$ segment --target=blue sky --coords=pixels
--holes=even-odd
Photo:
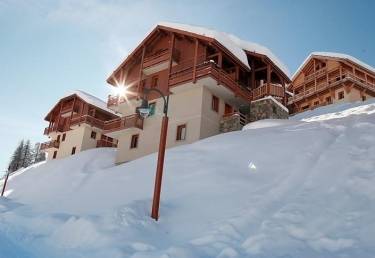
[[[75,89],[82,89],[104,99],[111,92],[105,80],[110,73],[153,26],[157,21],[167,21],[185,23],[203,26],[235,34],[241,38],[263,44],[272,50],[289,68],[292,74],[310,51],[332,51],[348,53],[375,67],[375,20],[374,15],[375,1],[325,1],[321,0],[309,1],[204,1],[101,1],[97,0],[65,1],[0,0],[0,83],[2,92],[0,96],[0,132],[2,136],[0,152],[0,171],[6,167],[13,149],[22,138],[29,138],[34,142],[48,140],[43,135],[43,129],[47,124],[43,120],[44,116],[60,97]]]

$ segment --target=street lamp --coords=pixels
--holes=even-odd
[[[167,133],[168,125],[168,118],[167,111],[168,113],[169,96],[165,97],[165,95],[159,90],[155,88],[144,88],[142,102],[141,106],[137,108],[138,114],[144,118],[148,117],[150,112],[150,108],[147,99],[148,94],[151,92],[156,92],[163,98],[164,104],[163,111],[164,115],[162,119],[162,125],[161,130],[159,147],[157,165],[155,180],[153,200],[152,207],[151,217],[157,221],[159,217],[159,212],[161,189],[162,179],[164,163],[164,159],[166,146]]]

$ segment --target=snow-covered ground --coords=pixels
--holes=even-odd
[[[36,258],[75,257],[134,257],[219,257],[359,257],[375,257],[375,101],[368,101],[363,103],[347,104],[325,107],[297,115],[288,121],[265,120],[248,125],[246,130],[219,135],[189,145],[167,150],[159,223],[149,218],[153,187],[156,155],[152,155],[118,166],[113,166],[115,149],[97,149],[84,152],[66,159],[48,162],[19,173],[10,179],[7,198],[0,200],[0,258],[31,257]]]

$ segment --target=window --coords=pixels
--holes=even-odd
[[[73,147],[71,153],[73,156],[76,152],[76,147]]]
[[[91,136],[90,136],[92,139],[96,139],[97,133],[94,131],[92,131],[91,134]]]
[[[66,133],[65,132],[62,136],[62,141],[65,141],[66,137]]]
[[[326,97],[326,100],[327,104],[331,104],[332,102],[332,98],[330,97]]]
[[[224,114],[226,115],[234,113],[233,112],[233,107],[230,105],[226,103],[225,104],[225,110]]]
[[[53,155],[53,159],[56,159],[57,155],[57,151],[54,151]]]
[[[361,99],[362,97],[362,101],[366,101],[366,96],[362,96]]]
[[[131,140],[130,149],[133,149],[138,147],[138,144],[139,134],[135,134],[137,135],[132,135]]]
[[[149,116],[151,116],[155,114],[156,102],[152,102],[154,103],[150,103],[149,106],[150,111]]]
[[[60,142],[60,136],[62,135],[58,135],[56,141],[59,142]]]
[[[153,76],[152,79],[151,83],[151,87],[154,88],[158,86],[158,76]]]
[[[213,95],[212,96],[212,110],[215,110],[213,111],[218,112],[219,110],[219,98]]]
[[[176,139],[178,141],[182,141],[186,139],[186,124],[181,125],[177,126],[177,130]]]
[[[338,93],[338,99],[344,99],[344,91],[342,91]]]

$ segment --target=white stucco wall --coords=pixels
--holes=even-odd
[[[64,141],[62,141],[62,137],[64,133],[51,133],[49,136],[51,140],[56,140],[59,134],[60,136],[60,144],[58,149],[51,148],[46,150],[48,160],[52,159],[54,151],[57,151],[57,159],[66,157],[71,155],[73,147],[76,147],[76,153],[83,151],[88,149],[95,148],[97,143],[101,136],[101,130],[97,128],[90,126],[86,124],[82,124],[79,126],[75,126],[72,130],[65,132],[66,136]],[[91,131],[97,132],[96,139],[91,138]]]

